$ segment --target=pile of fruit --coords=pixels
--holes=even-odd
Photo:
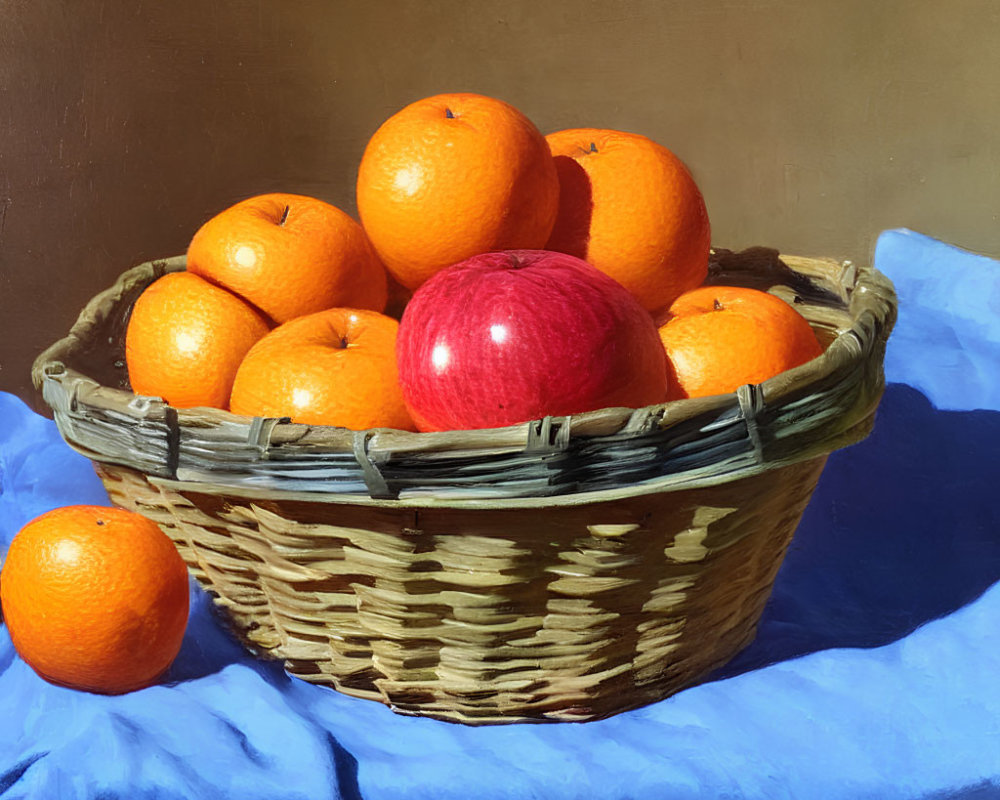
[[[444,94],[417,101],[385,120],[368,143],[357,171],[358,220],[321,200],[289,193],[251,197],[217,214],[196,232],[187,251],[187,271],[165,275],[146,289],[134,306],[126,336],[126,363],[134,392],[161,397],[175,407],[210,406],[240,414],[359,429],[382,427],[424,431],[497,427],[553,415],[571,415],[606,407],[642,407],[678,398],[729,392],[810,360],[822,350],[808,323],[787,302],[751,289],[706,287],[711,230],[703,197],[689,171],[672,152],[641,134],[582,128],[542,135],[524,114],[501,100],[472,94]]]
[[[611,407],[639,408],[679,398],[730,392],[745,383],[757,383],[821,354],[811,327],[791,306],[773,295],[751,289],[706,286],[711,231],[703,197],[688,170],[672,152],[643,136],[610,130],[574,129],[543,136],[523,113],[499,100],[472,94],[447,94],[419,100],[390,117],[370,139],[358,169],[357,219],[317,198],[273,193],[243,200],[209,220],[192,236],[185,271],[168,273],[147,287],[133,306],[125,341],[130,384],[136,393],[161,397],[175,407],[209,406],[244,414],[361,430],[378,427],[425,431],[494,427]],[[180,651],[188,613],[187,572],[171,542],[153,523],[130,511],[66,506],[29,522],[12,541],[0,578],[0,600],[13,643],[26,662],[48,680],[81,689],[115,694],[155,683]]]

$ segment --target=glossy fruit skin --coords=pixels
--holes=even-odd
[[[182,408],[205,406],[226,409],[233,380],[240,363],[251,347],[271,329],[268,320],[251,306],[231,293],[189,272],[167,273],[147,287],[134,304],[126,330],[125,351],[130,384],[136,394],[161,397],[172,406]]]
[[[652,318],[624,288],[586,263],[569,255],[538,251],[508,251],[478,255],[437,274],[415,292],[401,319],[398,343],[400,379],[407,406],[420,431],[500,427],[547,416],[571,415],[606,407],[641,407],[665,401],[667,387],[665,356]]]
[[[189,579],[185,565],[170,539],[151,521],[135,513],[116,508],[93,506],[68,506],[45,513],[26,524],[11,542],[0,576],[0,594],[5,622],[16,650],[40,676],[51,682],[90,692],[113,694],[128,692],[153,684],[168,668],[180,650],[189,614]]]
[[[413,430],[414,425],[406,409],[399,384],[395,350],[398,325],[397,320],[370,310],[337,308],[322,311],[292,320],[276,328],[252,348],[239,368],[234,382],[230,405],[231,412],[247,416],[288,417],[294,422],[343,427],[355,430],[383,427]]]
[[[187,251],[187,270],[225,287],[258,308],[274,322],[279,324],[295,317],[338,306],[383,310],[387,299],[386,273],[361,225],[342,210],[316,198],[288,193],[271,193],[247,198],[209,219],[196,231]]]
[[[558,216],[545,248],[571,254],[587,261],[623,284],[651,313],[667,306],[681,293],[701,285],[706,278],[711,241],[711,231],[705,201],[689,170],[674,153],[646,136],[608,129],[580,128],[550,133],[547,137],[560,178],[560,200]]]
[[[522,112],[498,99],[471,93],[433,95],[410,104],[387,119],[372,136],[365,149],[358,171],[357,202],[360,219],[385,266],[400,284],[412,290],[445,267],[485,251],[543,247],[554,223],[558,204],[559,182],[549,148],[542,134]]]
[[[763,291],[742,287],[704,286],[681,295],[670,307],[667,320],[658,330],[668,357],[668,368],[671,379],[670,399],[730,393],[743,384],[758,384],[782,372],[805,363],[821,354],[823,349],[809,323],[791,306],[780,298]]]

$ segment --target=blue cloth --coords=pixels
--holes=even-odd
[[[1000,278],[996,261],[954,247],[909,230],[884,231],[876,243],[875,266],[897,281],[901,310],[885,362],[887,378],[904,382],[920,390],[941,410],[1000,409],[1000,381],[996,375],[1000,366]]]
[[[160,686],[109,698],[52,686],[39,679],[15,654],[5,628],[0,630],[0,798],[17,798],[239,798],[348,798],[543,798],[547,800],[649,798],[846,798],[1000,798],[1000,513],[994,500],[1000,439],[1000,379],[995,368],[1000,321],[995,302],[1000,264],[906,231],[890,231],[878,240],[875,264],[895,282],[901,301],[899,325],[887,359],[889,385],[871,438],[833,455],[786,558],[755,642],[709,679],[660,703],[599,722],[474,728],[394,715],[386,708],[288,677],[279,667],[252,660],[220,625],[205,594],[192,583],[192,614],[181,654]],[[19,399],[0,393],[0,555],[21,525],[55,505],[108,501],[87,463],[63,445],[52,423],[31,413]]]

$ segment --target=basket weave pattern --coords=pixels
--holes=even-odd
[[[771,250],[718,256],[712,279],[769,289],[795,303],[829,346],[821,359],[735,395],[678,402],[641,410],[614,409],[490,431],[417,434],[394,431],[353,432],[241,417],[208,409],[176,410],[155,399],[132,396],[120,366],[120,343],[131,302],[157,274],[184,266],[178,259],[134,269],[89,305],[71,334],[39,357],[34,375],[67,441],[93,460],[113,502],[151,517],[173,538],[195,577],[212,593],[244,644],[262,656],[280,659],[292,674],[409,713],[474,724],[599,718],[666,697],[720,666],[751,640],[782,558],[830,452],[868,434],[883,386],[882,355],[896,311],[891,286],[876,273],[817,259],[779,259]]]
[[[152,517],[172,536],[196,576],[217,594],[248,646],[284,660],[289,671],[307,680],[332,685],[345,693],[380,700],[400,711],[482,722],[512,721],[497,709],[518,709],[518,715],[554,719],[593,718],[636,705],[668,695],[718,665],[750,641],[784,553],[826,460],[822,459],[719,487],[627,498],[591,506],[563,506],[539,518],[537,510],[409,509],[270,501],[244,502],[153,486],[135,470],[105,466],[99,469],[114,502]]]

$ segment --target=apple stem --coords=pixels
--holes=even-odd
[[[590,152],[594,153],[598,152],[595,141],[590,143],[590,148],[588,152]]]
[[[723,310],[724,306],[717,298],[713,300],[713,310],[718,311]]]
[[[451,110],[451,109],[446,107],[445,111],[446,115],[446,118],[451,119],[455,118],[455,116]]]
[[[290,211],[290,205],[285,205],[284,209],[281,217],[277,224],[280,226],[283,226],[287,219]]]

